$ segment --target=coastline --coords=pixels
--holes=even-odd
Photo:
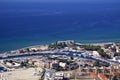
[[[90,45],[88,44],[93,45],[98,45],[109,44],[117,42],[120,42],[120,40],[118,39],[112,39],[116,41],[112,41],[98,40],[80,40],[82,41],[75,40],[75,42],[79,44],[82,44],[85,45],[83,44]],[[28,48],[41,46],[46,45],[48,45],[52,43],[56,42],[58,41],[53,41],[55,42],[49,42],[45,44],[45,41],[44,43],[40,43],[35,45],[25,46],[27,47],[21,47],[14,49],[4,51],[0,51],[0,54],[8,52],[17,50],[21,49],[25,49]],[[64,41],[66,41],[65,39]],[[60,39],[60,41],[61,41],[61,40]],[[83,41],[84,41],[84,42],[83,43]]]
[[[87,44],[85,45],[89,44],[92,45],[96,45],[109,44],[117,42],[120,42],[120,39],[114,39],[112,40],[114,41],[110,41],[113,39],[110,40],[75,40],[75,42],[82,44]],[[31,45],[28,44],[28,46],[21,47],[13,49],[0,51],[0,54],[7,52],[13,51],[21,49],[29,48],[34,47],[45,45],[47,45],[58,41],[50,42],[52,41],[45,43],[46,42],[40,43],[33,45],[29,44]],[[66,41],[65,39],[64,41]],[[60,39],[60,41],[61,41],[61,40]]]
[[[119,57],[117,56],[113,56],[108,54],[106,50],[107,50],[111,51],[114,47],[117,49],[116,52],[119,51],[120,53],[120,47],[119,49],[120,43],[111,42],[105,43],[95,43],[91,45],[87,45],[79,43],[73,40],[67,40],[65,41],[59,41],[52,43],[49,45],[39,45],[22,48],[21,50],[12,51],[4,54],[0,54],[0,63],[3,68],[1,73],[3,75],[8,75],[7,73],[12,73],[9,78],[13,79],[12,76],[15,76],[19,75],[20,74],[17,74],[19,69],[23,69],[23,71],[21,71],[27,75],[23,76],[26,80],[28,80],[28,78],[32,78],[30,80],[36,79],[39,77],[35,76],[28,76],[28,74],[32,74],[35,70],[35,74],[39,75],[42,80],[42,76],[46,76],[47,73],[46,72],[47,69],[59,71],[67,71],[79,69],[83,67],[85,67],[84,70],[87,67],[95,69],[97,65],[100,70],[101,68],[104,69],[103,67],[108,68],[106,69],[110,68],[111,65],[119,65],[120,61],[116,59]],[[42,69],[43,72],[45,68],[45,73],[40,76],[41,72],[39,70],[38,74],[37,71],[36,71],[38,67]],[[53,63],[54,64],[59,64],[57,65],[62,67],[59,70],[59,66],[56,70],[56,65],[54,69]],[[20,77],[18,76],[18,78],[14,77],[17,79],[20,79]],[[7,78],[6,76],[4,77],[2,76],[2,78]],[[74,67],[69,67],[69,66],[73,66]],[[99,62],[98,63],[98,64],[95,63]],[[104,44],[109,44],[107,45]],[[84,64],[83,62],[84,59]],[[119,70],[118,67],[117,69]],[[113,54],[115,54],[114,52]],[[68,64],[68,68],[67,66]]]

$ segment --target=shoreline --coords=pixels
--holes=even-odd
[[[79,44],[84,44],[82,45],[86,44],[84,45],[90,45],[88,44],[93,45],[97,45],[106,44],[110,44],[118,42],[120,42],[119,38],[117,42],[117,38],[116,40],[115,38],[116,41],[112,41],[98,40],[80,40],[82,41],[74,40],[74,41]],[[28,48],[41,46],[51,44],[49,41],[48,43],[44,44],[46,43],[42,43],[35,45],[29,45],[31,46],[22,47],[14,49],[4,51],[0,51],[0,55],[1,54],[8,52],[17,50],[22,49]],[[51,42],[54,43],[58,41],[53,41],[55,42]],[[67,40],[62,40],[65,41]],[[61,41],[61,40],[60,39],[60,41]],[[83,43],[83,41],[84,41],[84,42]]]

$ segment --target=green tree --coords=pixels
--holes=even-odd
[[[74,59],[71,55],[70,59],[73,60]]]
[[[96,62],[94,62],[93,66],[98,66],[99,68],[100,64],[97,60]]]
[[[115,53],[114,56],[120,56],[120,53]]]
[[[22,67],[26,67],[28,65],[24,62],[21,62],[20,66]]]
[[[27,50],[25,51],[30,52],[30,49],[28,48],[25,49]]]

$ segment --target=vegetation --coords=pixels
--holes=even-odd
[[[110,65],[107,63],[101,63],[98,61],[97,61],[93,63],[93,66],[101,67],[102,66],[108,67]]]
[[[23,60],[20,64],[20,66],[23,67],[27,67],[28,65],[28,60],[24,61],[23,63]]]
[[[102,48],[99,46],[87,45],[82,45],[80,46],[86,50],[89,50],[94,51],[95,50],[96,51]]]
[[[21,62],[20,66],[22,67],[26,67],[28,65],[24,62]]]
[[[59,60],[59,62],[62,62],[67,64],[68,65],[64,68],[59,66],[54,68],[55,70],[60,71],[65,71],[77,69],[79,66],[78,66],[76,62],[75,64],[75,62],[70,60],[70,61],[66,59],[60,59],[57,57],[51,59],[55,60]],[[71,57],[72,59],[74,58],[72,57]],[[68,67],[69,66],[71,67]],[[73,67],[72,68],[72,66],[73,66]]]
[[[62,62],[69,64],[74,62],[72,61],[71,61],[64,59],[60,59],[57,57],[51,59],[56,60],[60,60],[58,61]]]
[[[70,57],[72,61],[73,59],[75,58],[71,56],[72,57]]]
[[[95,62],[94,62],[93,66],[95,66],[100,67],[100,63],[97,61]]]
[[[104,52],[103,48],[102,50],[100,46],[88,45],[82,45],[80,46],[86,50],[93,51],[98,51],[98,52],[102,57],[107,58],[111,58]]]
[[[102,57],[107,58],[111,58],[104,52],[103,48],[102,50],[100,46],[88,45],[81,45],[79,46],[85,49],[85,50],[92,51],[98,51],[98,52]],[[50,48],[58,49],[63,48],[68,46],[64,43],[59,43],[59,45],[56,41],[56,43],[52,44],[49,45],[49,49]]]
[[[116,53],[115,52],[114,57],[116,56],[120,56],[120,53]]]
[[[30,52],[30,49],[28,48],[25,49],[26,52]]]
[[[110,58],[109,55],[106,54],[103,49],[98,49],[100,50],[97,50],[100,55],[105,58]]]
[[[120,77],[119,79],[116,75],[112,80],[120,80]]]

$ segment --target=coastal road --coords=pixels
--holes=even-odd
[[[119,62],[114,62],[112,61],[99,58],[95,58],[91,57],[97,61],[104,62],[102,63],[107,63],[111,65],[112,64],[120,64]]]

